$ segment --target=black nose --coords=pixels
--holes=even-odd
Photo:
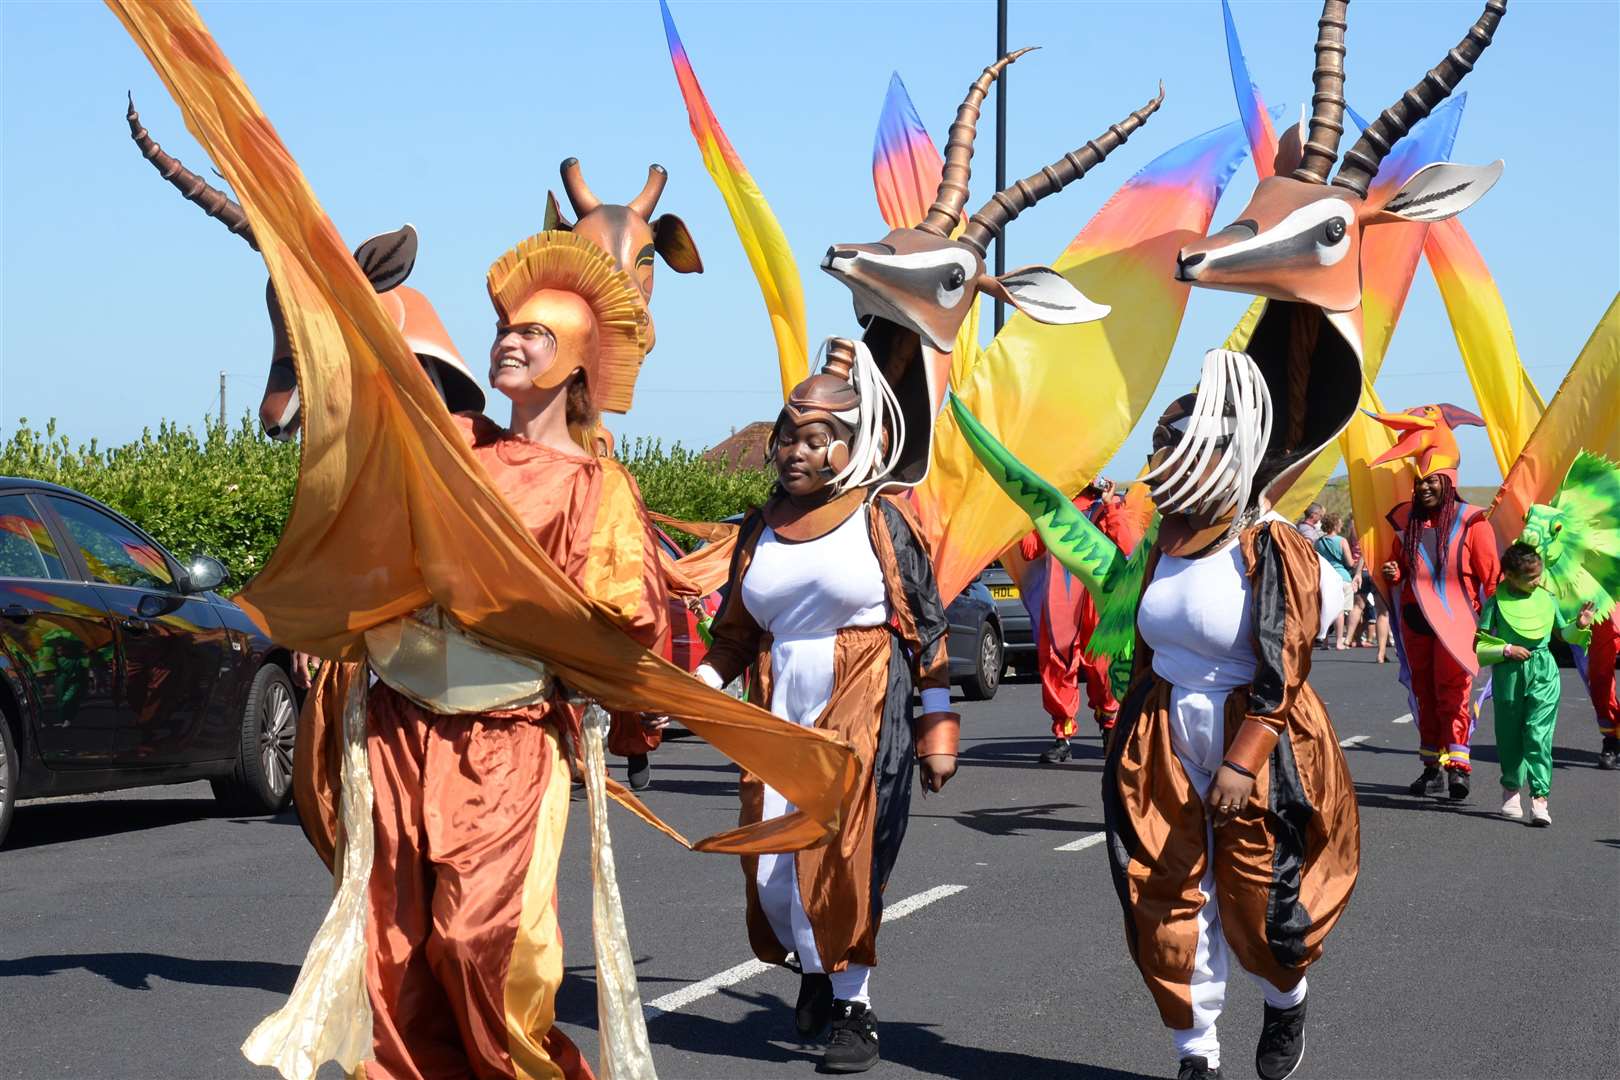
[[[1178,265],[1182,268],[1190,268],[1196,266],[1205,260],[1206,256],[1205,253],[1195,253],[1190,255],[1178,256]]]
[[[859,253],[852,249],[843,249],[833,246],[828,248],[826,256],[828,259],[843,258],[855,258]]]

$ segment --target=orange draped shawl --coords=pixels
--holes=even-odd
[[[740,854],[805,849],[831,838],[853,793],[858,768],[848,745],[713,691],[637,644],[616,625],[607,608],[587,597],[548,559],[492,484],[285,147],[190,4],[107,0],[171,92],[191,130],[234,190],[250,220],[281,306],[297,364],[304,419],[303,454],[295,501],[281,541],[264,569],[236,600],[278,643],[331,659],[361,659],[365,631],[435,603],[463,628],[499,647],[543,660],[565,683],[615,710],[669,713],[801,809],[786,817],[721,833],[693,845],[703,850]]]

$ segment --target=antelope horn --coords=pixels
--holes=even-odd
[[[1347,154],[1332,184],[1348,189],[1364,199],[1384,158],[1395,144],[1454,90],[1492,41],[1496,29],[1507,8],[1506,0],[1487,0],[1484,11],[1461,42],[1398,101],[1383,112],[1363,133]]]
[[[668,180],[667,171],[659,164],[651,164],[649,168],[647,181],[641,192],[627,204],[628,208],[644,220],[650,220],[653,212]]]
[[[986,253],[989,241],[1022,212],[1046,196],[1056,192],[1082,177],[1128,139],[1160,106],[1165,97],[1162,81],[1156,97],[1099,136],[1028,177],[997,193],[974,214],[958,239],[972,247],[982,256]]]
[[[969,192],[970,165],[980,108],[992,82],[1013,62],[1034,48],[1023,48],[1008,54],[984,69],[980,77],[971,86],[950,127],[941,180],[935,199],[919,229],[939,237],[948,237],[960,220]]]
[[[1310,183],[1325,184],[1338,156],[1338,145],[1344,129],[1342,124],[1347,103],[1343,97],[1346,17],[1349,0],[1325,0],[1315,49],[1316,65],[1313,71],[1313,111],[1299,166],[1291,173],[1294,179]]]
[[[602,205],[600,200],[593,194],[583,178],[578,158],[570,157],[561,163],[560,172],[566,195],[577,217],[582,217]]]
[[[188,200],[200,206],[207,215],[221,221],[231,233],[241,236],[256,252],[259,248],[246,215],[241,206],[220,190],[213,187],[199,175],[186,168],[176,159],[163,151],[142,125],[130,94],[127,115],[131,136],[145,158]]]

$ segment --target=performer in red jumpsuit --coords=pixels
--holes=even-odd
[[[1617,641],[1620,637],[1620,606],[1607,619],[1594,625],[1592,639],[1587,651],[1587,682],[1603,741],[1598,762],[1600,768],[1607,770],[1620,769],[1620,703],[1616,690],[1616,665]]]
[[[1419,736],[1423,774],[1408,787],[1412,794],[1460,800],[1469,796],[1470,742],[1473,725],[1470,690],[1479,666],[1472,647],[1480,605],[1494,590],[1501,573],[1497,545],[1484,509],[1464,503],[1457,493],[1457,467],[1461,458],[1452,429],[1459,424],[1484,425],[1481,419],[1452,405],[1427,405],[1403,413],[1378,415],[1379,421],[1403,435],[1373,466],[1404,457],[1413,458],[1417,471],[1412,500],[1396,506],[1387,517],[1397,536],[1381,572],[1391,592],[1394,627],[1407,665]]]
[[[1038,622],[1035,634],[1044,708],[1050,717],[1054,743],[1040,754],[1039,761],[1050,764],[1068,761],[1072,752],[1069,740],[1076,736],[1080,681],[1085,682],[1087,701],[1106,745],[1121,708],[1112,685],[1109,658],[1087,656],[1088,645],[1099,620],[1096,607],[1088,591],[1048,554],[1036,531],[1022,539],[1019,552],[1027,563],[1044,562],[1044,573],[1032,576],[1042,587],[1031,614]],[[1073,504],[1128,556],[1140,538],[1141,530],[1126,511],[1110,480],[1099,478],[1076,497]]]

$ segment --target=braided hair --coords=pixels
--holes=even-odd
[[[1442,490],[1440,505],[1431,511],[1425,511],[1415,498],[1402,541],[1402,553],[1407,569],[1412,572],[1418,564],[1423,523],[1430,522],[1437,532],[1435,578],[1442,579],[1446,573],[1449,547],[1448,540],[1457,518],[1457,502],[1454,484],[1448,475],[1440,474]]]

